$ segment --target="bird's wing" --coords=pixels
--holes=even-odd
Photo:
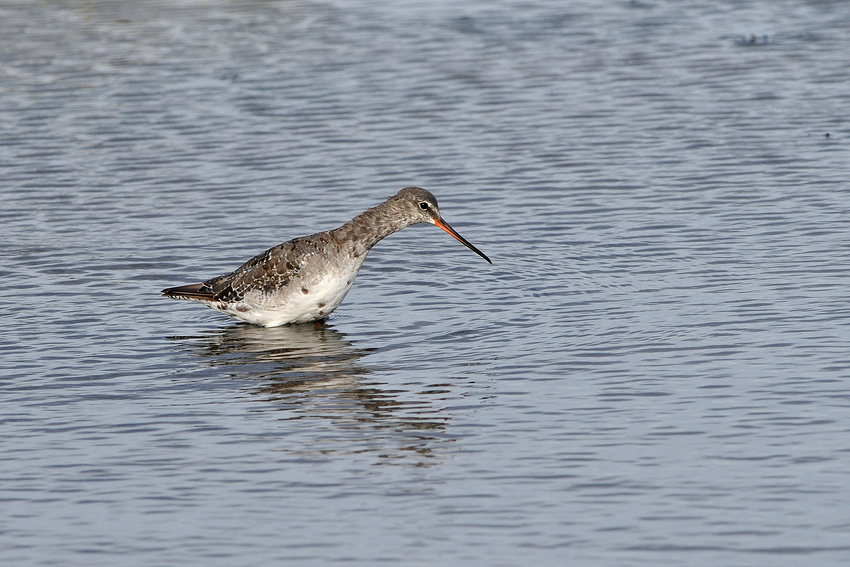
[[[304,267],[311,248],[311,237],[303,237],[276,246],[256,256],[231,273],[208,280],[201,284],[201,290],[211,294],[213,300],[226,302],[239,301],[251,290],[271,293],[289,284],[301,271]]]

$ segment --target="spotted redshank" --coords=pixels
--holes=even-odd
[[[276,246],[253,258],[231,273],[194,284],[164,289],[161,294],[169,297],[196,301],[247,322],[268,327],[322,320],[340,305],[350,288],[369,251],[383,238],[413,224],[430,223],[442,229],[492,264],[489,258],[455,231],[440,215],[437,201],[433,194],[419,187],[406,187],[379,205],[364,212],[337,229],[294,239]]]

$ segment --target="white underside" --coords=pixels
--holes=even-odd
[[[363,261],[352,270],[328,273],[320,279],[301,285],[294,282],[281,293],[269,295],[259,291],[248,291],[241,301],[227,305],[206,303],[211,307],[219,310],[233,317],[250,323],[267,327],[273,327],[286,324],[310,322],[325,318],[341,304],[350,289]],[[302,292],[302,288],[307,289],[307,293]]]

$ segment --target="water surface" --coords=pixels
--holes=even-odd
[[[731,2],[713,0],[685,5],[661,2],[487,2],[373,5],[365,2],[68,2],[0,4],[0,268],[6,292],[0,336],[0,511],[0,561],[5,565],[188,565],[351,564],[460,565],[846,565],[850,559],[850,304],[847,57],[850,52],[850,7],[842,2]],[[196,305],[159,298],[159,289],[225,273],[265,248],[296,236],[335,227],[410,183],[433,190],[448,221],[495,262],[492,267],[439,230],[421,225],[392,236],[374,248],[346,301],[324,325],[257,329]]]

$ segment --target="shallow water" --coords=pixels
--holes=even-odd
[[[0,4],[0,268],[7,296],[0,336],[0,455],[0,561],[5,565],[209,565],[326,564],[843,565],[850,561],[850,311],[847,57],[850,52],[850,6],[842,2],[712,2],[683,6],[658,2],[511,3],[394,3],[379,9],[366,2],[69,2]],[[196,305],[159,298],[159,289],[225,273],[264,249],[295,236],[332,228],[411,183],[433,190],[448,221],[495,262],[492,267],[437,229],[417,225],[385,240],[373,250],[348,297],[325,325],[256,329]]]

